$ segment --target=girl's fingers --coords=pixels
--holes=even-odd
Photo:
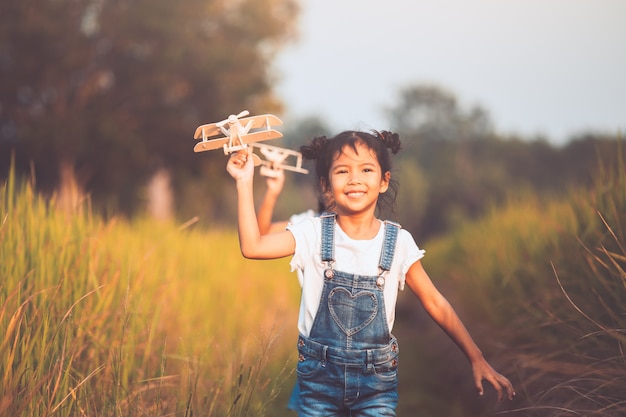
[[[230,156],[229,163],[233,165],[238,168],[243,168],[246,164],[249,158],[248,153],[246,150],[242,150],[235,153],[230,154]]]
[[[479,395],[481,396],[484,394],[484,390],[483,385],[481,380],[477,380],[476,383],[476,388]]]
[[[232,153],[230,157],[234,164],[238,166],[244,166],[247,161],[247,154],[240,152],[236,152],[238,153]]]
[[[511,401],[516,394],[514,389],[511,383],[506,377],[502,376],[503,379],[504,377],[505,383],[506,384],[504,384],[508,393],[508,397]]]
[[[506,390],[507,396],[510,401],[516,394],[511,383],[507,378],[500,374],[496,373],[494,374],[490,374],[483,376],[478,376],[475,381],[477,391],[481,397],[484,393],[483,383],[483,379],[486,379],[494,388],[497,391],[498,401],[502,400],[504,396],[504,391]]]

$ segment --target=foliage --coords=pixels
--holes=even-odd
[[[432,85],[409,85],[400,90],[397,104],[387,111],[392,125],[401,135],[416,134],[436,139],[455,140],[464,140],[484,137],[490,134],[492,129],[488,113],[478,105],[468,110],[461,108],[454,94],[440,87]]]
[[[481,219],[494,205],[501,206],[512,196],[525,193],[536,194],[542,198],[564,197],[573,188],[591,186],[593,179],[593,174],[599,167],[598,162],[614,155],[618,138],[589,135],[575,139],[560,149],[541,140],[528,141],[512,138],[505,139],[494,136],[487,136],[471,140],[445,139],[409,134],[402,138],[404,147],[399,159],[420,166],[424,181],[428,184],[427,194],[421,196],[425,204],[421,220],[411,231],[423,240],[452,231],[464,220]],[[411,206],[398,207],[401,223],[406,224],[414,223]],[[412,192],[410,187],[404,187],[401,181],[400,193]],[[620,149],[616,151],[626,158],[626,149]],[[410,218],[402,217],[405,212]]]
[[[291,340],[295,340],[294,325],[297,315],[297,284],[284,261],[267,261],[262,269],[241,258],[233,231],[200,232],[190,229],[193,220],[182,226],[139,220],[129,223],[117,218],[106,222],[85,208],[83,215],[75,214],[70,217],[55,208],[55,203],[38,196],[28,184],[17,184],[12,175],[0,190],[0,352],[0,415],[23,416],[217,416],[272,415],[273,402],[287,376],[286,365],[291,353]]]
[[[545,197],[564,195],[569,188],[590,185],[592,173],[597,169],[597,161],[613,152],[616,137],[588,134],[577,137],[562,147],[551,145],[544,139],[505,137],[494,132],[488,113],[478,106],[464,108],[452,93],[436,85],[408,85],[400,90],[397,104],[387,110],[392,129],[400,134],[403,146],[400,165],[411,163],[420,167],[420,180],[428,185],[427,193],[421,196],[424,206],[419,206],[420,220],[416,222],[413,205],[398,205],[399,221],[422,240],[449,232],[465,220],[479,219],[494,205],[503,205],[511,196],[527,190]],[[412,191],[412,179],[400,171],[400,194]]]
[[[252,0],[233,2],[222,0],[173,2],[168,0],[25,0],[5,0],[0,7],[0,162],[2,174],[7,172],[11,151],[15,151],[19,172],[30,173],[32,162],[40,191],[49,191],[57,187],[63,172],[76,177],[81,188],[92,193],[92,200],[99,207],[111,206],[129,214],[139,204],[138,191],[158,168],[166,168],[182,176],[196,175],[208,161],[217,160],[219,155],[199,157],[192,152],[194,130],[199,124],[220,120],[244,109],[267,112],[281,109],[278,100],[273,96],[271,64],[277,50],[293,36],[297,8],[294,0]]]
[[[500,207],[516,196],[536,196],[542,200],[566,195],[571,188],[591,185],[593,173],[597,170],[598,162],[615,153],[616,138],[593,135],[583,135],[560,147],[554,146],[542,139],[526,140],[513,137],[500,137],[491,131],[487,114],[478,108],[463,109],[451,93],[432,86],[414,86],[402,91],[398,105],[389,111],[393,129],[401,134],[402,149],[396,158],[392,174],[398,181],[400,186],[395,213],[379,213],[398,221],[421,241],[454,231],[456,227],[466,221],[479,219],[496,207]],[[315,136],[330,133],[320,120],[313,118],[300,121],[295,128],[285,126],[285,145],[295,148]],[[294,200],[292,190],[286,189],[277,210],[286,210],[287,215],[299,210],[301,206],[285,204]],[[287,178],[298,185],[298,190],[313,187],[312,175],[306,176],[297,175]]]
[[[619,143],[612,158],[604,158],[592,188],[573,190],[567,198],[544,200],[529,195],[512,201],[503,209],[495,210],[481,221],[465,225],[452,235],[429,245],[429,269],[463,306],[463,311],[478,330],[478,340],[492,341],[487,344],[487,352],[495,352],[512,378],[520,396],[507,414],[530,416],[622,416],[626,411],[623,395],[626,389],[626,379],[623,372],[626,319],[624,308],[626,297],[626,174]]]
[[[70,217],[56,209],[55,202],[36,195],[31,187],[10,176],[0,192],[0,311],[0,414],[20,416],[73,415],[113,416],[208,415],[279,415],[285,401],[275,406],[272,399],[289,395],[285,390],[279,393],[291,352],[299,289],[284,260],[264,262],[261,269],[240,257],[234,231],[217,229],[207,232],[192,228],[193,220],[182,226],[140,219],[130,222],[116,218],[105,221],[87,209]],[[488,398],[475,399],[468,363],[448,339],[443,345],[419,315],[416,322],[401,297],[394,330],[401,341],[401,390],[399,414],[463,416],[513,415],[538,416],[601,415],[611,417],[624,414],[624,329],[626,174],[620,157],[614,166],[605,160],[592,188],[572,190],[567,198],[545,197],[532,192],[509,197],[504,207],[492,206],[486,218],[470,223],[462,222],[447,238],[425,243],[427,270],[457,308],[490,362],[512,379],[519,395],[514,402],[496,405]]]

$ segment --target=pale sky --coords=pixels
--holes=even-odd
[[[532,138],[542,134],[554,143],[563,143],[574,134],[589,129],[611,133],[626,132],[626,0],[300,0],[302,5],[299,40],[282,51],[275,64],[280,80],[277,91],[288,109],[282,121],[313,115],[321,116],[334,130],[390,128],[383,109],[396,104],[399,90],[406,85],[435,84],[455,94],[462,108],[479,105],[489,112],[496,132]]]

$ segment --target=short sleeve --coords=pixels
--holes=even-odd
[[[409,232],[402,228],[398,236],[398,241],[396,249],[396,252],[399,256],[401,272],[400,276],[399,289],[403,291],[405,284],[405,280],[406,274],[411,266],[416,262],[424,258],[425,250],[419,248],[412,236]]]
[[[296,243],[294,254],[290,263],[291,269],[293,271],[297,269],[303,270],[305,265],[308,264],[314,255],[316,249],[315,245],[317,233],[315,228],[319,228],[318,221],[319,223],[319,218],[312,216],[308,216],[288,225],[287,228],[293,235]]]
[[[292,224],[296,224],[305,219],[315,217],[316,213],[312,210],[310,209],[304,212],[292,215],[289,219],[289,223]]]

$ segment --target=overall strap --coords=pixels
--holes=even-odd
[[[335,261],[334,256],[334,236],[335,214],[326,212],[320,215],[321,223],[321,260],[327,264],[327,271],[332,271],[332,265]]]
[[[391,267],[395,253],[396,244],[399,231],[402,227],[397,223],[385,219],[385,231],[383,244],[379,264],[379,276],[384,278],[385,273],[389,271]]]

